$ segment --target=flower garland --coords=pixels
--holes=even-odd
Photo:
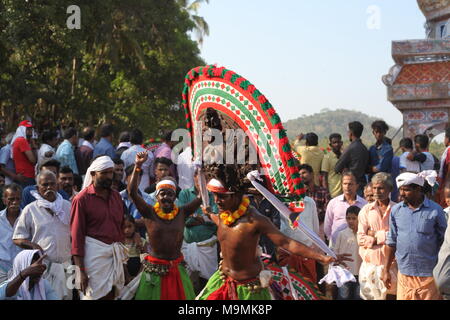
[[[224,224],[229,226],[229,225],[233,224],[236,220],[243,216],[246,212],[250,203],[250,201],[248,197],[243,197],[241,204],[240,204],[238,209],[232,213],[229,211],[225,211],[220,213],[220,218]]]
[[[166,213],[160,208],[160,204],[158,201],[153,207],[156,213],[161,219],[168,220],[172,220],[176,217],[179,212],[179,208],[175,205],[172,211],[168,213]]]

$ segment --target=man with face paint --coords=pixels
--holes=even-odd
[[[219,264],[219,269],[209,280],[206,286],[197,298],[201,300],[271,300],[271,295],[267,286],[270,279],[270,272],[264,270],[257,248],[260,236],[264,234],[277,246],[295,255],[316,260],[324,264],[349,260],[345,255],[338,256],[337,260],[332,257],[319,253],[300,243],[286,236],[271,223],[269,219],[258,212],[254,207],[250,206],[250,201],[244,194],[245,187],[244,183],[243,170],[233,165],[218,165],[207,168],[210,177],[207,187],[208,191],[212,192],[219,211],[218,215],[212,213],[209,208],[204,208],[205,212],[218,226],[217,236],[220,243],[222,260]],[[291,219],[296,218],[295,213]]]
[[[397,300],[433,300],[442,299],[438,291],[433,278],[433,269],[437,263],[439,250],[443,242],[447,223],[443,209],[436,203],[425,197],[423,187],[426,181],[431,182],[432,172],[436,179],[436,173],[431,171],[425,171],[418,174],[406,172],[398,176],[396,180],[403,201],[393,207],[391,212],[389,224],[389,231],[386,242],[387,246],[386,257],[382,274],[382,279],[388,290],[392,284],[389,272],[395,255],[399,270],[397,284]]]
[[[179,208],[175,205],[176,195],[176,184],[171,180],[161,180],[156,187],[156,197],[157,203],[153,206],[149,205],[138,192],[139,175],[148,156],[147,152],[139,152],[136,156],[134,169],[128,189],[128,193],[142,216],[148,233],[151,250],[143,262],[144,270],[135,296],[135,300],[191,300],[195,298],[193,286],[184,265],[184,260],[181,250],[183,239],[183,233],[186,219],[198,209],[201,203],[200,196],[184,206]]]
[[[82,300],[112,300],[123,287],[128,276],[125,265],[127,258],[126,247],[121,243],[125,240],[123,230],[125,209],[120,194],[112,188],[114,169],[114,164],[109,156],[100,156],[95,159],[87,170],[82,191],[72,200],[70,228],[71,228],[72,246],[71,252],[75,264],[78,268],[76,285],[80,291]]]
[[[65,299],[70,298],[70,293],[65,284],[66,281],[64,267],[68,265],[70,261],[70,234],[69,230],[70,208],[70,202],[63,199],[61,195],[57,192],[57,181],[56,176],[52,171],[44,170],[39,173],[37,177],[37,191],[30,191],[36,200],[25,207],[18,219],[13,235],[13,240],[16,245],[24,249],[30,249],[39,250],[47,255],[45,262],[49,265],[48,270],[44,277],[47,278],[58,295],[60,299]]]

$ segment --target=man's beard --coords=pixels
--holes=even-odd
[[[99,180],[98,183],[99,186],[104,189],[111,189],[112,185],[112,179],[106,179],[102,180]]]

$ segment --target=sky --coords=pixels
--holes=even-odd
[[[356,110],[383,119],[393,126],[401,126],[403,116],[387,99],[387,90],[381,79],[394,64],[391,54],[392,40],[425,39],[425,19],[415,0],[258,0],[210,0],[208,4],[203,4],[198,13],[209,23],[210,35],[205,38],[200,54],[208,64],[216,64],[232,70],[249,80],[269,99],[283,121],[317,113],[326,108],[333,110],[341,108]]]

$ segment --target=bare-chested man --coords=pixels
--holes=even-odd
[[[219,215],[212,214],[208,209],[204,209],[210,217],[218,226],[218,239],[221,245],[222,259],[219,269],[210,279],[199,297],[200,300],[270,300],[271,296],[268,288],[261,285],[260,274],[263,268],[257,249],[260,236],[265,235],[277,246],[282,248],[293,254],[316,260],[324,264],[346,260],[351,261],[345,255],[339,256],[337,260],[329,256],[323,255],[284,235],[273,225],[269,219],[261,214],[254,207],[249,206],[247,198],[243,194],[241,184],[244,177],[239,175],[239,171],[231,165],[220,165],[218,169],[210,171],[210,180],[207,187],[209,191],[213,192],[215,201],[219,210]]]
[[[141,152],[136,155],[135,166],[128,189],[128,193],[142,216],[149,236],[149,242],[151,247],[150,254],[145,257],[144,270],[134,299],[139,300],[190,300],[195,298],[193,287],[188,274],[183,264],[183,258],[181,251],[185,221],[188,216],[196,211],[202,202],[199,197],[183,207],[178,208],[174,203],[176,196],[176,184],[171,180],[161,180],[156,187],[156,195],[157,203],[152,207],[138,194],[138,184],[140,171],[148,156],[147,152]]]

